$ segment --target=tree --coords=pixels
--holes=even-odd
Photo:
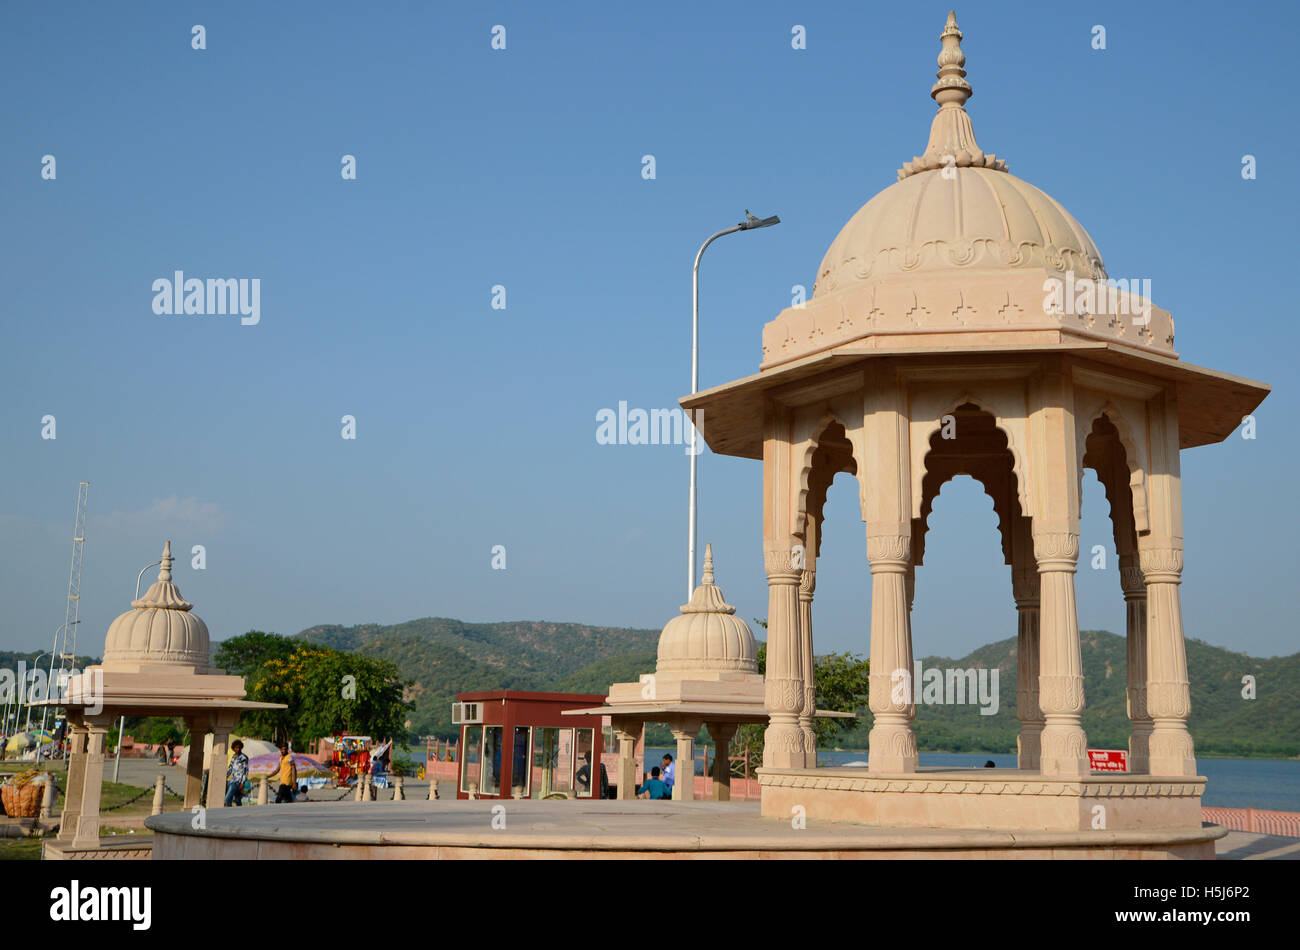
[[[406,712],[412,705],[403,698],[408,683],[402,680],[394,663],[327,648],[298,644],[289,656],[268,658],[256,674],[249,692],[255,701],[287,704],[285,710],[261,710],[245,713],[240,724],[247,734],[266,735],[277,741],[289,741],[297,748],[305,748],[312,740],[338,733],[366,734],[379,738],[395,737],[404,743]]]
[[[301,733],[311,739],[338,733],[366,734],[376,737],[400,737],[404,746],[407,733],[405,723],[407,710],[414,705],[404,699],[405,688],[411,684],[402,680],[395,663],[358,654],[330,650],[318,658],[309,668],[302,691],[302,709],[298,722]]]
[[[214,656],[213,665],[234,676],[253,677],[270,659],[287,659],[301,644],[296,639],[272,633],[253,630],[221,642]]]

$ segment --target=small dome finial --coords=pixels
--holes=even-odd
[[[158,581],[171,581],[172,578],[171,571],[173,560],[170,547],[170,541],[165,541],[160,567],[160,571],[158,577]]]
[[[715,584],[712,549],[710,544],[706,544],[706,550],[703,568],[702,584],[711,586]]]
[[[942,107],[951,103],[959,107],[963,106],[973,94],[972,88],[965,78],[966,74],[964,67],[966,60],[960,44],[963,35],[958,26],[953,11],[949,11],[945,27],[941,35],[941,51],[937,60],[940,69],[936,75],[938,80],[932,88],[931,95]]]
[[[941,51],[938,57],[938,80],[932,88],[931,95],[940,107],[932,122],[929,140],[925,152],[903,165],[898,174],[899,181],[922,172],[942,169],[946,179],[953,179],[953,168],[973,167],[1006,172],[1007,162],[983,151],[976,142],[970,118],[964,107],[973,94],[971,86],[966,80],[965,57],[960,44],[963,35],[956,22],[955,13],[950,11],[941,37]]]

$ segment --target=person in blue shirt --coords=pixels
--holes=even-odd
[[[660,779],[660,769],[656,766],[651,769],[651,777],[636,789],[637,796],[641,798],[663,800],[671,798],[670,788]]]
[[[675,783],[675,766],[671,754],[666,754],[663,756],[661,773],[663,782],[668,788],[671,793]]]

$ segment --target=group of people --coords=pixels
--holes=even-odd
[[[249,758],[243,751],[243,742],[237,739],[231,745],[231,756],[226,775],[226,794],[224,803],[226,807],[240,806],[249,783]],[[282,743],[278,746],[280,757],[277,774],[278,784],[275,803],[284,803],[307,800],[307,788],[305,784],[297,789],[297,774],[296,765],[286,743]]]
[[[657,800],[664,800],[671,799],[673,787],[675,783],[675,766],[671,754],[665,754],[662,759],[662,766],[654,766],[643,783],[636,787],[635,792],[638,798]]]

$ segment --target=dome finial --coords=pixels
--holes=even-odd
[[[706,550],[703,568],[702,584],[712,586],[715,584],[711,544],[706,544]]]
[[[984,168],[996,171],[1007,171],[1006,162],[982,151],[976,142],[970,117],[963,107],[973,94],[972,87],[966,80],[965,55],[961,47],[962,33],[957,24],[954,12],[950,11],[941,37],[941,51],[938,57],[937,81],[932,88],[931,96],[940,106],[938,114],[934,117],[926,150],[922,155],[903,165],[898,174],[899,181],[918,173],[942,169],[946,178],[954,177],[951,169],[965,167]]]
[[[960,44],[963,35],[958,26],[953,11],[949,11],[945,27],[941,35],[941,51],[937,60],[940,69],[937,74],[937,81],[931,91],[931,95],[942,107],[952,103],[961,108],[973,94],[972,88],[965,78],[966,74],[964,67],[966,60]]]
[[[165,542],[159,570],[158,581],[172,581],[171,570],[173,560],[170,547],[170,540]]]

